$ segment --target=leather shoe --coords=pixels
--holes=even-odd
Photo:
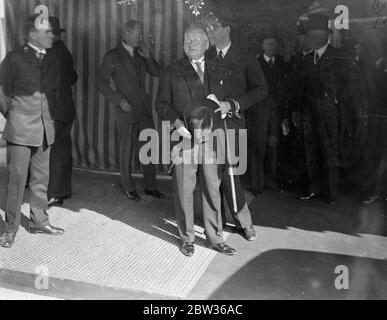
[[[242,229],[245,237],[247,241],[253,241],[257,239],[257,235],[255,230],[252,224],[249,228],[244,228]]]
[[[319,196],[315,193],[308,193],[310,194],[305,194],[298,197],[299,200],[310,200],[318,197]]]
[[[131,200],[139,201],[140,199],[140,197],[136,191],[131,191],[133,192],[124,192],[125,195]]]
[[[207,247],[211,249],[212,249],[226,255],[230,255],[231,256],[236,254],[236,250],[229,246],[224,242],[216,244],[212,244]]]
[[[61,198],[50,198],[48,201],[48,207],[50,207],[54,205],[62,205],[63,203],[63,199]]]
[[[28,231],[33,234],[40,234],[57,235],[62,235],[64,234],[64,230],[60,228],[55,227],[50,225],[46,226],[36,227],[29,227]]]
[[[194,254],[194,243],[190,242],[184,242],[180,248],[180,250],[185,256],[192,257]]]
[[[16,235],[16,233],[14,232],[5,232],[2,236],[0,241],[0,245],[5,248],[9,248],[13,245]]]
[[[371,196],[362,201],[362,203],[367,205],[370,204],[371,204],[377,200],[378,200],[378,198],[374,196]]]
[[[326,202],[331,205],[337,204],[336,203],[336,197],[330,197],[326,199]]]
[[[160,192],[157,190],[145,190],[145,194],[156,198],[160,199],[164,198],[164,194]]]

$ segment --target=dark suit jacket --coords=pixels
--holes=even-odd
[[[245,128],[243,112],[252,106],[265,99],[268,93],[267,83],[262,70],[255,56],[242,50],[236,45],[232,43],[221,65],[217,61],[217,52],[215,47],[211,47],[206,54],[206,60],[211,93],[215,94],[220,101],[224,100],[228,98],[233,98],[240,104],[242,119],[228,118],[228,122],[229,128]]]
[[[0,101],[6,101],[6,103],[2,103],[3,107],[1,111],[7,119],[3,135],[3,138],[9,142],[17,144],[36,147],[42,145],[44,134],[49,146],[55,141],[55,131],[49,108],[58,99],[59,91],[59,67],[56,58],[49,50],[41,62],[35,55],[35,51],[27,45],[24,45],[18,49],[9,53],[1,64],[0,69]]]
[[[115,105],[115,121],[134,123],[140,121],[147,117],[152,117],[151,101],[146,92],[145,85],[145,76],[147,72],[154,76],[159,76],[159,68],[157,62],[153,59],[145,59],[138,54],[135,49],[133,58],[122,45],[110,51],[104,56],[97,83],[98,88],[102,94],[106,97],[108,101]],[[127,100],[130,105],[134,108],[131,112],[123,112],[119,105],[122,100]],[[115,90],[111,86],[111,80],[113,80]]]
[[[159,88],[156,103],[156,109],[161,119],[170,121],[172,126],[176,119],[184,120],[184,109],[195,100],[199,100],[205,98],[210,94],[207,73],[207,67],[205,67],[205,82],[203,86],[195,70],[186,56],[168,67],[162,72],[159,83]]]
[[[49,49],[54,53],[57,58],[59,62],[60,74],[60,82],[59,97],[52,107],[51,110],[51,114],[54,120],[65,122],[72,121],[75,117],[75,109],[72,94],[72,87],[76,82],[78,78],[78,74],[74,69],[73,59],[71,54],[64,44],[62,40],[54,42],[52,49]]]
[[[349,68],[345,64],[349,61],[343,57],[341,50],[339,50],[329,45],[323,55],[319,60],[317,64],[314,64],[314,55],[313,53],[306,56],[301,64],[301,68],[303,80],[304,92],[308,98],[319,99],[323,99],[327,96],[334,102],[344,98],[346,87],[350,86],[350,80],[348,77],[348,72],[344,71]]]
[[[282,56],[276,54],[273,66],[270,66],[266,61],[262,53],[258,58],[261,67],[266,79],[268,86],[269,91],[269,95],[277,104],[281,103],[283,92],[284,81],[285,71],[285,65],[284,60]]]

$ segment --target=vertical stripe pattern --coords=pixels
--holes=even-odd
[[[104,54],[119,44],[122,23],[132,17],[142,21],[145,41],[152,37],[154,42],[155,52],[154,56],[162,69],[182,56],[182,37],[184,0],[139,0],[133,5],[117,5],[118,0],[5,0],[6,47],[8,51],[17,48],[24,42],[22,33],[21,22],[27,15],[32,14],[36,5],[43,4],[48,6],[50,14],[59,17],[63,28],[68,30],[61,37],[73,55],[75,67],[79,75],[78,81],[73,90],[77,116],[72,132],[74,165],[80,167],[110,171],[118,171],[118,142],[112,115],[112,107],[96,88],[96,78]],[[146,82],[148,92],[154,104],[158,86],[158,79],[148,76]],[[158,126],[157,117],[154,124]]]

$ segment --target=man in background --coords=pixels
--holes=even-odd
[[[267,98],[253,107],[248,109],[246,113],[246,121],[248,130],[249,144],[249,159],[252,189],[255,195],[261,195],[263,191],[264,186],[275,191],[279,190],[277,178],[277,167],[278,163],[277,156],[277,150],[279,141],[280,125],[280,120],[285,117],[282,107],[282,103],[285,69],[283,57],[277,53],[277,38],[273,35],[266,35],[262,37],[261,47],[263,52],[259,55],[258,60],[265,76],[268,85],[269,93]]]
[[[49,200],[48,205],[62,204],[64,199],[71,197],[72,189],[71,184],[72,178],[71,131],[75,117],[75,109],[72,94],[72,86],[76,83],[78,76],[75,70],[72,56],[61,39],[61,33],[66,31],[60,27],[60,23],[58,17],[50,17],[49,19],[54,37],[53,42],[52,52],[58,60],[59,66],[59,75],[60,79],[59,96],[50,110],[55,126],[55,142],[51,148],[50,161],[50,178],[48,188],[48,196]]]
[[[123,25],[122,34],[122,43],[116,48],[110,51],[104,56],[97,83],[97,87],[107,100],[115,106],[114,113],[115,122],[119,137],[119,152],[121,176],[121,183],[124,194],[131,200],[139,201],[140,197],[136,190],[136,186],[131,174],[131,164],[137,138],[141,130],[154,127],[152,116],[152,107],[150,99],[146,91],[145,82],[146,72],[154,76],[159,76],[159,68],[157,62],[151,57],[149,45],[142,40],[142,27],[140,22],[136,20],[129,20]],[[162,198],[165,196],[156,189],[156,167],[153,163],[146,165],[142,165],[144,178],[145,190],[145,194],[157,198]],[[113,81],[115,88],[111,87],[111,80]]]

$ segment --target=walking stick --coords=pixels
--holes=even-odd
[[[231,189],[233,206],[234,213],[238,213],[236,194],[234,177],[234,173],[233,168],[231,164],[231,159],[229,143],[228,136],[228,128],[227,124],[226,119],[223,119],[225,128],[225,137],[227,154],[228,172],[230,176]]]

